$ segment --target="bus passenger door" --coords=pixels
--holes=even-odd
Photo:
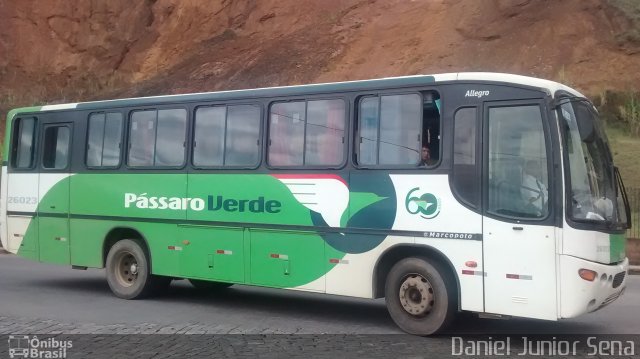
[[[484,184],[483,248],[485,279],[485,312],[490,313],[546,319],[557,319],[555,267],[555,231],[552,208],[549,201],[551,158],[551,145],[548,135],[549,131],[543,120],[545,111],[543,101],[534,101],[486,103],[484,109]]]
[[[69,219],[68,215],[69,209],[69,184],[70,146],[73,128],[71,123],[44,123],[42,127],[41,136],[39,187],[39,204],[38,208],[39,226],[39,257],[42,262],[65,264],[70,264]]]

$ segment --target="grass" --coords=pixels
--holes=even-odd
[[[607,128],[607,135],[609,138],[610,144],[614,159],[615,164],[619,167],[624,183],[627,188],[640,188],[640,138],[630,134],[628,130],[611,126]]]

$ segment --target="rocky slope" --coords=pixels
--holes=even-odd
[[[3,0],[0,6],[0,107],[111,97],[189,92],[357,79],[411,74],[463,71],[496,71],[533,75],[566,82],[588,93],[596,94],[608,89],[629,90],[640,85],[640,42],[633,35],[634,17],[618,3],[629,4],[627,0],[236,0],[109,0],[72,1],[68,0]]]

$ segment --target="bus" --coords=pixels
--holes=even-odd
[[[117,298],[136,299],[161,293],[175,279],[186,279],[199,289],[215,291],[237,284],[288,289],[372,299],[384,297],[390,316],[404,332],[426,336],[441,331],[462,311],[493,317],[520,317],[557,320],[595,311],[617,299],[625,291],[628,263],[625,253],[625,229],[630,227],[629,204],[596,109],[584,95],[562,84],[542,79],[500,73],[451,73],[355,81],[113,100],[22,108],[8,112],[1,184],[2,245],[10,252],[35,261],[65,265],[76,269],[105,268],[107,282]]]

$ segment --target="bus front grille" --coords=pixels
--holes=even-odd
[[[612,284],[613,288],[616,288],[620,286],[624,280],[624,279],[626,275],[626,271],[625,271],[617,273],[615,276],[614,276]]]

